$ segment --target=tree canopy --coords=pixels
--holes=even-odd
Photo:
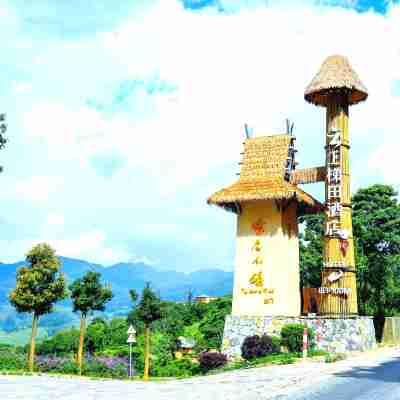
[[[92,311],[105,311],[105,304],[112,299],[112,290],[103,286],[100,281],[100,273],[92,271],[88,271],[84,276],[75,280],[69,287],[73,304],[73,311],[75,312],[79,311],[85,316]]]
[[[360,190],[353,197],[353,221],[356,251],[358,282],[358,292],[360,303],[360,312],[368,314],[372,314],[376,316],[389,316],[400,310],[400,206],[397,199],[397,192],[389,185],[374,185]]]
[[[0,150],[4,148],[6,143],[7,143],[7,138],[5,137],[5,133],[7,129],[7,126],[5,122],[5,115],[4,113],[0,113]],[[3,168],[0,164],[0,173],[2,172]]]
[[[136,311],[138,319],[146,325],[150,325],[154,322],[162,318],[162,303],[159,297],[153,291],[148,283],[143,289],[139,303],[136,307]],[[134,297],[133,291],[130,291],[132,300]]]
[[[55,303],[60,300],[64,299],[67,295],[64,276],[60,271],[61,264],[53,249],[47,243],[42,243],[37,245],[30,250],[25,259],[29,265],[20,268],[17,272],[16,288],[11,292],[9,297],[11,304],[15,307],[18,312],[25,312],[34,313],[37,317],[51,312]]]

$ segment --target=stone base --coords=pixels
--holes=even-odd
[[[341,353],[349,351],[365,351],[376,347],[375,331],[372,317],[358,317],[346,318],[306,317],[273,317],[269,316],[261,317],[241,316],[227,315],[225,323],[224,334],[221,351],[231,359],[241,356],[241,345],[246,337],[257,334],[261,336],[264,332],[269,335],[279,336],[282,327],[289,323],[300,323],[314,328],[316,335],[316,349],[325,350],[331,353]]]

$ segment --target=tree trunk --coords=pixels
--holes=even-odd
[[[149,325],[145,325],[145,343],[144,362],[144,374],[143,378],[146,382],[148,380],[149,376],[149,363],[150,343],[150,329]]]
[[[82,373],[83,353],[84,340],[85,332],[85,328],[86,316],[83,314],[81,314],[80,323],[80,332],[79,345],[77,358],[77,362],[79,371],[79,375],[83,374]]]
[[[28,363],[28,367],[30,372],[33,372],[34,366],[35,346],[35,340],[37,331],[37,327],[38,317],[35,312],[33,315],[32,322],[32,326],[31,337],[29,355]]]

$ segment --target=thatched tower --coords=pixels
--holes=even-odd
[[[311,196],[290,182],[294,161],[294,137],[286,134],[245,139],[244,150],[239,181],[215,193],[208,200],[208,204],[214,204],[237,214],[237,233],[233,301],[232,314],[238,316],[298,316],[300,312],[298,232],[297,219],[298,215],[323,209],[322,205]]]
[[[353,105],[365,100],[368,95],[367,90],[345,57],[336,55],[326,58],[319,71],[305,91],[305,100],[318,106],[326,107],[326,212],[324,258],[324,267],[322,271],[322,284],[320,314],[329,315],[358,314],[357,306],[356,277],[352,228],[349,157],[349,133],[348,129],[349,105]]]

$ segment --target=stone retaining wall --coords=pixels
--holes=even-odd
[[[317,349],[325,350],[332,353],[342,353],[348,351],[364,351],[376,347],[375,331],[372,317],[356,317],[343,319],[337,318],[307,317],[296,317],[292,318],[284,317],[250,317],[227,315],[225,323],[224,334],[222,346],[222,352],[232,359],[241,355],[241,345],[246,337],[257,334],[260,335],[264,333],[279,336],[282,327],[289,323],[301,323],[313,327],[316,333],[316,337]]]

